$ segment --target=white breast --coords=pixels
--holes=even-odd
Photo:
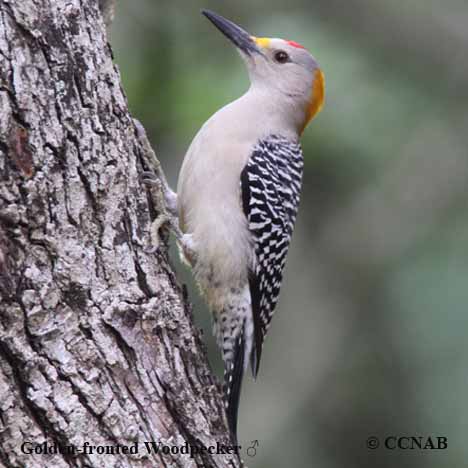
[[[276,118],[279,114],[271,106],[270,102],[249,92],[237,100],[221,109],[206,122],[194,139],[186,155],[180,172],[177,191],[178,195],[179,216],[182,230],[192,235],[199,258],[216,282],[233,284],[246,282],[249,265],[252,260],[251,241],[242,207],[240,188],[240,175],[248,160],[256,143],[261,139],[276,131],[285,134],[285,124]]]

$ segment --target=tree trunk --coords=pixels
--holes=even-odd
[[[165,246],[155,254],[148,252],[150,217],[159,211],[138,181],[138,175],[145,167],[145,137],[136,133],[106,37],[105,26],[98,5],[110,2],[90,0],[0,0],[0,415],[0,460],[4,466],[51,467],[83,466],[92,467],[211,467],[240,466],[237,455],[167,453],[149,453],[144,442],[152,441],[173,447],[173,452],[211,446],[230,445],[220,390],[210,371],[200,337],[192,322],[191,310],[168,262]]]

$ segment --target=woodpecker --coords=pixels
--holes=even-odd
[[[203,14],[236,46],[247,67],[251,85],[246,93],[214,114],[201,128],[188,149],[180,171],[176,195],[164,182],[164,196],[172,210],[177,210],[179,226],[173,224],[183,259],[189,264],[212,313],[213,330],[224,361],[224,380],[228,423],[233,438],[237,443],[237,416],[243,375],[249,365],[255,379],[258,373],[263,343],[278,300],[287,253],[293,231],[300,199],[303,159],[299,139],[307,124],[320,110],[324,101],[324,76],[317,62],[303,46],[295,42],[276,38],[261,38],[252,36],[234,23],[211,11],[201,10]]]

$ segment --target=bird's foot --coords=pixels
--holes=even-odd
[[[149,188],[155,209],[159,212],[157,217],[152,221],[150,234],[152,246],[151,252],[155,252],[159,248],[160,242],[160,237],[159,232],[161,228],[166,227],[175,234],[178,241],[184,236],[180,230],[177,215],[177,210],[173,200],[176,199],[176,194],[159,179],[153,172],[145,171],[140,175],[140,181]]]
[[[160,240],[159,232],[161,228],[166,227],[173,232],[176,238],[180,249],[184,256],[193,265],[196,260],[196,250],[191,234],[183,234],[179,226],[177,208],[177,194],[170,189],[160,163],[151,146],[142,125],[138,120],[134,119],[136,134],[143,148],[143,156],[148,166],[153,168],[154,172],[150,171],[143,172],[140,176],[140,181],[149,188],[154,206],[159,213],[157,217],[153,220],[151,227],[151,238],[152,246],[151,251],[154,252],[159,248]]]
[[[140,181],[149,189],[154,207],[159,213],[157,217],[153,221],[151,227],[151,238],[152,246],[151,251],[154,252],[159,248],[160,240],[159,232],[161,228],[166,226],[175,234],[177,239],[182,238],[182,234],[179,228],[177,216],[177,194],[170,189],[160,162],[150,144],[143,126],[138,120],[134,119],[136,135],[140,142],[143,152],[143,158],[147,166],[153,169],[153,171],[145,171],[140,176]]]

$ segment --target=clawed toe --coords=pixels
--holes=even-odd
[[[134,119],[136,134],[142,144],[143,157],[146,167],[152,167],[154,171],[144,171],[139,176],[140,183],[148,188],[154,207],[159,213],[156,219],[153,220],[150,233],[153,246],[147,250],[150,253],[155,253],[159,248],[160,240],[159,231],[163,227],[173,232],[178,240],[183,236],[178,225],[177,212],[177,194],[170,189],[160,163],[151,147],[146,135],[144,128],[138,120]]]
[[[145,171],[140,174],[139,178],[140,182],[148,186],[153,186],[160,187],[161,183],[157,177],[153,172],[149,171]]]
[[[159,250],[159,245],[157,246],[152,246],[144,248],[144,252],[149,255],[153,255],[157,253],[160,249]]]

